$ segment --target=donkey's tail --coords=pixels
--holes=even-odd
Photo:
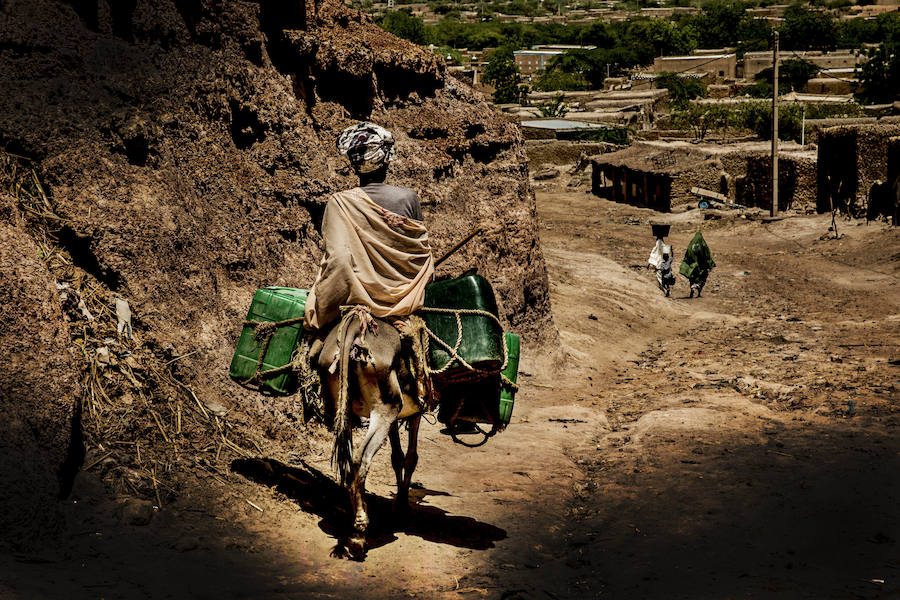
[[[355,311],[350,310],[344,314],[339,325],[338,337],[339,349],[339,360],[338,369],[339,385],[338,400],[334,418],[334,442],[331,459],[333,468],[337,471],[341,485],[345,486],[351,475],[353,451],[352,428],[352,409],[349,399],[349,384],[350,354],[355,340],[360,331],[359,321],[355,316]]]

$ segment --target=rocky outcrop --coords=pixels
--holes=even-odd
[[[0,146],[28,160],[45,186],[55,229],[51,242],[75,267],[130,303],[137,343],[144,353],[162,357],[175,375],[195,390],[200,402],[222,405],[232,426],[260,432],[269,439],[283,438],[289,424],[278,404],[229,382],[226,371],[253,290],[264,285],[310,286],[320,257],[320,219],[330,193],[356,184],[333,144],[339,130],[362,118],[378,122],[395,132],[398,152],[391,182],[416,189],[422,199],[433,245],[438,256],[479,223],[494,224],[493,233],[478,237],[441,268],[448,275],[474,266],[494,283],[506,328],[522,333],[525,341],[554,342],[544,262],[537,239],[534,198],[527,182],[527,162],[518,131],[466,86],[447,76],[439,57],[377,29],[369,18],[336,2],[175,0],[115,2],[104,0],[39,1],[11,0],[0,7]],[[10,240],[17,258],[33,252],[22,231]],[[45,315],[53,327],[63,326],[56,313]],[[14,284],[14,273],[3,272],[3,286]]]

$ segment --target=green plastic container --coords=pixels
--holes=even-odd
[[[267,287],[256,292],[245,320],[250,321],[276,322],[303,317],[308,290],[278,287]],[[230,378],[244,385],[256,375],[258,361],[265,339],[257,339],[255,328],[244,325],[229,371]],[[259,367],[260,372],[285,366],[289,363],[302,335],[303,321],[280,327],[273,333],[261,365]],[[289,394],[296,383],[293,373],[284,373],[269,377],[263,377],[259,384],[260,388],[279,394]]]
[[[506,428],[510,421],[514,403],[514,390],[504,384],[499,374],[483,375],[477,380],[446,382],[438,388],[440,403],[438,421],[448,424],[456,420],[495,425],[500,429]],[[517,334],[505,333],[509,355],[509,360],[506,367],[501,373],[515,383],[517,378],[520,349],[520,340]]]
[[[426,308],[477,309],[498,316],[496,300],[489,282],[479,274],[470,274],[457,278],[435,282],[426,287],[424,304]],[[461,315],[462,337],[458,353],[464,360],[477,369],[498,372],[503,363],[502,328],[496,320],[484,315]],[[437,382],[476,379],[484,377],[470,371],[432,339],[430,346],[429,365],[434,370],[439,370],[452,363],[445,371],[434,377]],[[458,335],[456,315],[423,311],[422,316],[429,329],[451,348],[456,347]]]
[[[516,333],[504,332],[508,351],[508,364],[501,373],[513,383],[517,383],[518,366],[520,355],[520,338]],[[505,425],[510,422],[514,404],[515,390],[501,381],[501,386],[499,398],[499,407],[498,411],[500,421]]]

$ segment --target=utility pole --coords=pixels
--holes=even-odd
[[[774,37],[773,44],[773,88],[772,111],[772,144],[771,148],[772,178],[772,202],[770,212],[771,217],[777,216],[778,212],[778,108],[777,104],[778,94],[778,65],[779,43],[779,34],[776,29],[773,33]]]
[[[805,146],[805,103],[801,103],[802,116],[801,117],[801,146]]]

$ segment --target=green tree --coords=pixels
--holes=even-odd
[[[395,11],[388,12],[382,19],[379,25],[388,32],[417,44],[424,44],[426,40],[425,27],[423,20],[416,16],[412,15],[408,8]]]
[[[483,75],[483,81],[488,84],[494,86],[495,90],[493,96],[494,102],[498,104],[520,102],[527,93],[527,89],[522,85],[518,67],[515,63],[513,51],[510,47],[501,47],[491,54]]]
[[[548,70],[539,74],[533,81],[533,89],[541,91],[557,91],[555,90],[568,91],[585,90],[590,89],[590,85],[581,73],[570,73],[553,70]]]
[[[779,29],[782,48],[786,50],[832,50],[837,47],[838,35],[838,30],[834,19],[829,13],[812,11],[798,5],[794,5],[786,9],[784,15],[784,21]]]
[[[705,97],[707,92],[706,86],[699,79],[681,77],[675,73],[665,72],[661,72],[656,77],[654,81],[656,87],[660,89],[668,89],[670,102],[674,108],[682,108],[691,100],[701,97]]]
[[[779,63],[779,95],[793,91],[802,91],[808,81],[820,71],[819,67],[809,62],[798,59],[790,59]],[[759,72],[755,77],[756,83],[748,89],[749,95],[759,98],[770,98],[773,92],[772,85],[773,69],[769,67]]]
[[[694,23],[699,39],[700,46],[704,48],[718,48],[732,45],[739,39],[741,26],[746,14],[744,7],[738,2],[723,0],[714,0],[704,5],[700,14],[696,18]]]
[[[838,24],[838,46],[841,48],[858,48],[867,43],[876,43],[882,41],[878,37],[878,23],[872,19],[855,18],[839,21]]]
[[[598,20],[594,22],[582,29],[578,37],[578,42],[582,45],[593,45],[603,49],[608,49],[614,47],[617,42],[616,36],[604,22]]]
[[[869,103],[888,103],[900,98],[900,45],[890,45],[886,42],[880,46],[869,50],[867,54],[869,60],[861,66],[859,78],[861,85],[861,90],[857,95],[863,101]]]
[[[620,41],[633,47],[638,59],[638,64],[645,65],[652,63],[654,58],[658,56],[677,55],[687,54],[698,47],[697,33],[690,26],[680,27],[674,22],[664,19],[649,19],[639,18],[630,21],[625,31],[625,35]]]
[[[768,41],[771,36],[771,29],[766,21],[751,17],[745,10],[751,3],[738,0],[713,0],[703,5],[700,13],[695,16],[682,18],[678,22],[681,27],[690,26],[697,33],[699,45],[704,48],[736,47],[739,55],[747,51],[763,50],[768,47]]]

